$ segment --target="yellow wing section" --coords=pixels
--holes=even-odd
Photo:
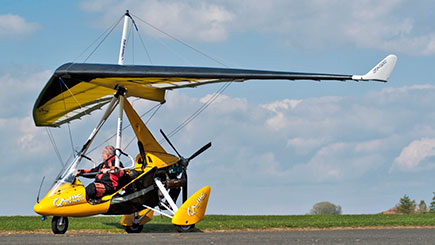
[[[71,88],[70,90],[64,89],[65,91],[55,96],[42,105],[34,109],[33,115],[36,125],[47,126],[57,126],[62,124],[63,120],[58,120],[64,117],[64,120],[70,119],[74,119],[75,117],[79,117],[92,111],[100,108],[108,102],[109,102],[110,98],[103,98],[106,96],[113,94],[115,90],[88,83],[82,82]],[[67,115],[67,114],[75,110],[76,113]]]

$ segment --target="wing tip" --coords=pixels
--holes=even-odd
[[[363,75],[354,75],[352,76],[352,80],[363,81],[370,81],[370,80],[383,82],[387,82],[387,80],[391,74],[397,62],[397,56],[393,54],[391,54],[386,57],[369,71],[367,74]]]

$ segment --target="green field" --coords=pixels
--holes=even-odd
[[[332,228],[337,227],[346,228],[369,227],[403,227],[420,226],[435,227],[435,214],[431,213],[425,214],[417,214],[385,215],[381,214],[371,215],[302,215],[280,216],[250,216],[216,215],[207,215],[201,222],[196,225],[197,230],[207,231],[222,230],[264,229],[279,228]],[[0,216],[0,232],[51,231],[51,218],[49,217],[46,221],[42,222],[39,216]],[[76,230],[93,230],[99,232],[124,232],[123,227],[119,224],[120,216],[94,216],[96,217],[76,218],[69,218],[69,231]],[[175,229],[167,217],[156,216],[152,221],[144,226],[143,232],[174,232]]]

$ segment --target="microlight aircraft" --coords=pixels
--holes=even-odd
[[[181,156],[165,134],[161,131],[164,137],[177,155],[169,154],[156,140],[127,99],[132,97],[164,103],[167,90],[195,87],[213,83],[228,82],[242,82],[248,80],[334,80],[374,81],[386,82],[396,63],[397,57],[390,54],[365,75],[347,75],[291,72],[222,68],[160,66],[138,65],[123,65],[128,23],[133,20],[128,11],[124,15],[124,25],[118,64],[67,63],[58,67],[43,89],[36,101],[33,110],[33,116],[36,126],[57,127],[88,115],[93,111],[106,106],[103,116],[71,163],[65,165],[46,195],[34,205],[34,211],[44,217],[52,215],[52,231],[57,234],[66,233],[68,226],[68,217],[82,217],[102,214],[107,215],[122,215],[121,223],[129,233],[141,232],[144,224],[151,220],[155,212],[169,217],[179,231],[191,231],[197,223],[204,217],[210,194],[210,186],[205,186],[188,198],[187,187],[187,168],[190,161],[210,147],[212,142],[205,145],[189,157],[185,158]],[[88,159],[87,151],[103,125],[117,106],[119,110],[116,133],[116,166],[126,171],[128,177],[123,180],[116,192],[96,200],[87,199],[84,185],[75,175],[82,161]],[[123,117],[125,112],[137,139],[138,152],[135,158],[123,151],[121,145]],[[128,159],[129,164],[119,165],[121,156]],[[182,203],[180,207],[175,204],[182,190]]]

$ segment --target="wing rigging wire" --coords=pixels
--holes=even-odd
[[[157,31],[165,35],[189,48],[202,55],[208,58],[225,67],[227,67],[227,65],[213,57],[198,49],[177,38],[162,30],[148,22],[135,15],[130,13],[133,16],[144,23],[152,28]]]
[[[155,111],[146,122],[145,124],[147,124],[157,112],[161,107],[164,104],[160,103],[152,107],[152,108],[145,112],[141,115],[140,114],[140,118],[144,117],[147,114],[154,110],[156,110]],[[87,152],[91,153],[92,152],[106,143],[114,137],[116,136],[116,133],[115,133],[104,141],[98,145],[94,147]],[[134,135],[133,137],[125,148],[127,148],[131,143],[134,139]],[[130,127],[131,125],[130,123],[124,127],[123,130],[124,130]]]
[[[118,21],[117,21],[108,28],[99,36],[79,55],[74,59],[73,59],[72,63],[73,63],[86,53],[100,38],[107,32],[107,34],[87,57],[83,62],[83,63],[87,61],[92,54],[97,50],[104,41],[112,32],[118,25],[121,21],[123,18],[123,16],[121,16]]]
[[[134,31],[132,31],[132,27],[131,26],[130,31],[132,38],[131,37],[132,46],[131,44],[132,48],[132,61],[134,65],[135,63],[135,57],[134,53],[135,53],[134,36]]]
[[[137,26],[136,29],[140,40],[147,56],[150,63],[150,64],[154,64],[153,63],[152,61],[149,53],[148,50],[145,45],[141,35],[140,36],[140,31],[139,33]]]
[[[199,108],[191,115],[187,118],[178,126],[170,132],[170,133],[166,136],[171,137],[178,133],[179,131],[185,127],[193,120],[197,117],[221,95],[227,88],[231,85],[232,81],[228,81],[230,82],[227,82],[215,93]],[[161,144],[166,140],[162,139],[158,142]]]
[[[161,103],[156,106],[158,106],[157,108],[150,117],[144,124],[147,125],[149,122],[155,115],[159,110],[163,104],[164,103]],[[129,142],[125,148],[128,148],[131,143],[132,143],[135,138],[134,135],[131,140]],[[152,110],[152,109],[147,112],[147,113]],[[144,115],[140,116],[142,118],[143,116]]]
[[[62,96],[63,100],[64,108],[65,113],[66,111],[66,105],[65,98],[63,92],[62,83],[67,88],[68,92],[70,92],[71,96],[75,99],[81,109],[81,107],[80,102],[79,104],[77,100],[74,96],[70,91],[67,85],[66,84],[60,76],[59,80],[59,83]],[[69,134],[70,143],[72,148],[72,152],[74,155],[74,146],[73,141],[72,134],[69,121],[68,123],[67,121],[67,125]],[[68,115],[66,115],[67,120],[68,119]]]
[[[59,152],[53,136],[51,130],[47,127],[45,127],[46,131],[52,145],[55,152],[60,163],[62,167],[64,167],[64,163]]]
[[[118,25],[121,21],[123,19],[124,15],[114,24],[113,24],[111,28],[109,28],[110,30],[105,36],[93,50],[87,57],[83,62],[84,63],[88,60],[101,45],[112,32]],[[99,35],[101,36],[97,38],[83,53],[86,52],[87,49],[95,43],[95,41],[99,39],[102,35]],[[108,30],[104,31],[107,32],[107,31]],[[103,33],[104,35],[104,32]]]

